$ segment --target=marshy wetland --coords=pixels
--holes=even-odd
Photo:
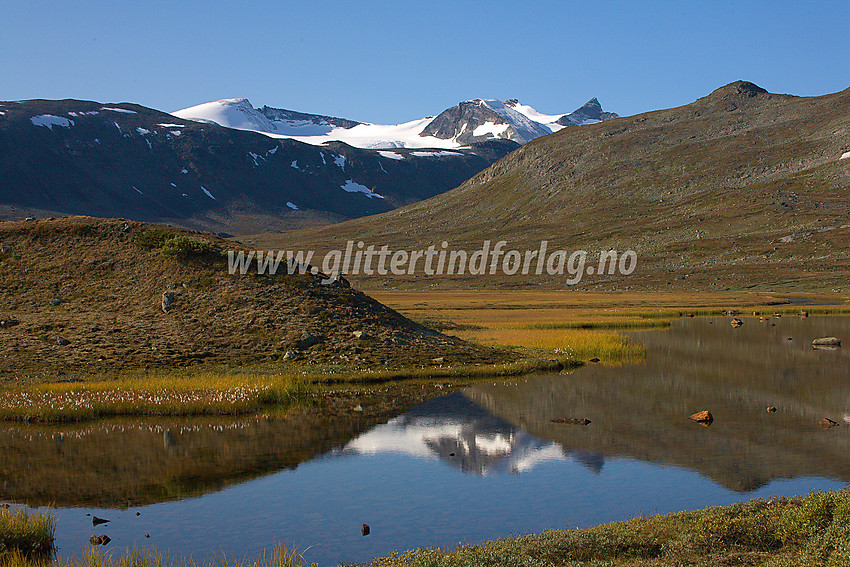
[[[772,308],[762,316],[738,316],[745,324],[733,329],[728,316],[704,314],[697,305],[683,308],[697,317],[646,316],[634,305],[621,332],[610,321],[622,316],[575,316],[570,327],[553,311],[535,321],[517,322],[511,310],[492,311],[488,320],[453,307],[451,311],[428,308],[438,323],[459,327],[449,334],[494,334],[502,343],[527,349],[564,348],[570,332],[625,334],[626,349],[595,352],[601,362],[559,372],[507,378],[450,379],[367,385],[353,383],[312,386],[284,411],[263,407],[255,412],[232,416],[174,415],[99,419],[53,425],[7,422],[0,426],[1,500],[53,512],[58,556],[78,558],[90,549],[89,537],[107,533],[112,541],[101,550],[118,558],[126,549],[155,550],[205,563],[224,556],[258,559],[282,544],[321,566],[363,561],[418,547],[446,549],[555,528],[581,528],[638,517],[745,501],[807,494],[813,490],[840,490],[850,479],[850,368],[847,349],[814,350],[811,340],[824,336],[850,337],[850,316],[798,317],[799,307]],[[687,419],[700,410],[711,410],[715,420],[708,428]],[[539,331],[551,333],[546,345],[516,344]],[[586,426],[551,421],[569,418],[590,420]],[[840,425],[823,430],[817,423],[826,416]],[[111,520],[93,528],[92,516]]]

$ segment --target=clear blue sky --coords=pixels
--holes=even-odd
[[[0,100],[43,98],[78,98],[109,102],[129,101],[168,111],[222,98],[248,97],[251,103],[340,116],[377,123],[396,123],[439,112],[461,100],[473,98],[517,98],[545,113],[569,112],[593,97],[598,97],[604,108],[624,115],[685,104],[729,82],[746,78],[773,92],[816,96],[850,87],[850,2],[829,2],[562,2],[364,1],[168,2],[80,1],[27,2],[0,0]]]

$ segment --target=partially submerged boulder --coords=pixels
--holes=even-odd
[[[693,414],[688,418],[692,421],[706,425],[710,425],[714,420],[713,416],[709,410],[704,410]]]

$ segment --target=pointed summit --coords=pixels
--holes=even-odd
[[[568,126],[594,123],[619,117],[617,114],[603,111],[602,107],[597,98],[594,97],[571,113],[560,118],[557,123],[563,126]]]
[[[717,89],[710,94],[709,97],[734,95],[746,97],[754,97],[763,94],[768,94],[767,90],[751,82],[742,80],[738,80]]]

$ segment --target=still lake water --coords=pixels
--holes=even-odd
[[[591,365],[569,373],[477,384],[380,419],[307,417],[293,421],[271,419],[119,421],[59,428],[0,426],[0,499],[35,506],[52,504],[58,518],[56,538],[60,556],[79,556],[93,534],[108,534],[112,540],[105,552],[117,555],[129,547],[149,548],[202,561],[221,554],[251,558],[270,552],[278,541],[302,551],[307,564],[336,565],[421,546],[446,547],[555,528],[583,527],[645,514],[700,508],[754,498],[843,488],[850,478],[850,349],[812,350],[811,339],[824,336],[850,337],[850,318],[782,317],[763,322],[747,317],[743,328],[731,329],[728,318],[682,319],[666,330],[632,333],[633,339],[647,345],[646,363],[621,366]],[[706,428],[686,418],[704,408],[713,412],[715,423]],[[551,418],[590,418],[588,426],[555,424]],[[822,431],[816,423],[827,416],[842,426]],[[93,529],[90,514],[112,521]],[[371,535],[361,536],[362,523],[370,524]]]

